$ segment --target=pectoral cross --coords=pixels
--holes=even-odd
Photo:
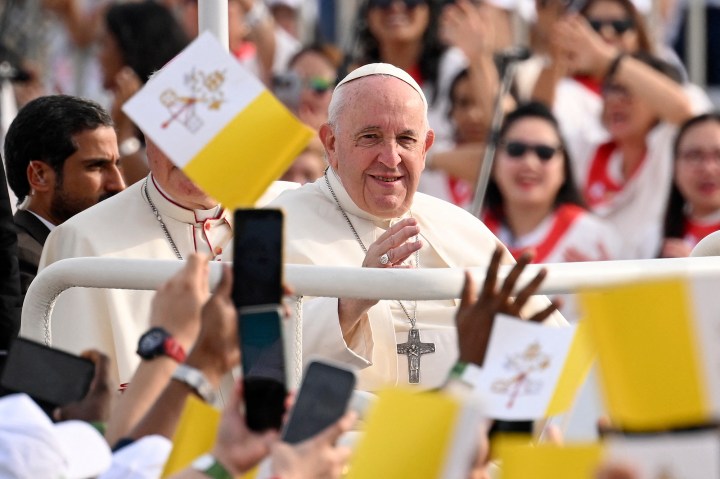
[[[421,355],[435,352],[435,347],[434,343],[423,343],[420,338],[419,331],[413,327],[408,331],[408,339],[405,343],[397,344],[397,353],[407,355],[408,361],[409,383],[414,384],[419,383],[420,365],[420,361]]]

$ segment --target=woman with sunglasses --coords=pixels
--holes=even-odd
[[[660,257],[688,257],[697,243],[708,235],[720,229],[720,113],[715,112],[696,116],[684,123],[680,128],[674,144],[674,176],[666,211],[664,225],[664,238]]]
[[[638,54],[655,54],[655,50],[642,17],[630,0],[589,0],[580,11],[580,15],[560,14],[549,28],[548,34],[552,39],[549,53],[550,58],[536,82],[532,98],[552,106],[553,111],[561,125],[565,137],[569,139],[578,134],[603,135],[604,128],[601,122],[602,102],[601,90],[607,64],[593,56],[583,54],[588,42],[605,44],[617,53]],[[708,98],[699,88],[687,85],[687,89],[698,105],[709,106]],[[577,37],[582,37],[579,44],[573,43]],[[682,68],[673,56],[672,63]],[[547,8],[553,4],[553,0],[547,0]]]
[[[616,56],[611,59],[612,51],[602,52],[602,48],[611,48],[605,44],[589,45],[586,55],[609,58],[605,82],[602,93],[603,104],[602,123],[607,132],[604,136],[593,135],[586,132],[567,139],[574,162],[576,182],[591,210],[612,223],[623,235],[624,251],[627,258],[638,259],[655,257],[660,246],[663,216],[672,177],[672,143],[678,125],[693,115],[690,101],[679,84],[680,74],[670,65],[656,58],[647,56]]]
[[[529,250],[535,253],[533,261],[538,263],[615,259],[619,257],[619,239],[614,229],[588,211],[573,181],[571,161],[560,134],[558,123],[549,110],[540,103],[529,103],[508,114],[500,131],[498,148],[485,199],[484,223],[508,248],[515,257]]]
[[[314,129],[319,130],[320,126],[327,121],[328,109],[334,86],[336,81],[338,65],[340,60],[340,52],[330,45],[318,44],[312,44],[303,48],[290,59],[285,78],[293,83],[294,97],[291,101],[291,107],[303,122]]]

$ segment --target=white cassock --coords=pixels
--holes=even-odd
[[[116,368],[111,367],[112,378],[120,383],[128,382],[139,362],[136,352],[139,337],[149,328],[150,305],[155,291],[73,288],[59,296],[51,320],[52,346],[75,353],[91,348],[95,348],[108,355]],[[65,258],[84,257],[142,258],[171,260],[177,258],[145,195],[142,180],[114,196],[78,214],[55,229],[45,243],[39,269]],[[147,193],[160,214],[169,233],[183,258],[194,252],[209,254],[214,260],[231,259],[232,235],[232,213],[219,206],[210,210],[190,210],[180,206],[163,193],[149,174],[147,181]],[[20,335],[42,342],[45,338],[44,329],[35,322],[22,322]],[[268,194],[273,197],[287,185],[298,186],[289,182],[272,187]]]
[[[341,331],[337,311],[338,300],[334,298],[305,298],[303,312],[303,360],[319,355],[360,368],[358,389],[373,391],[383,386],[409,383],[407,355],[397,355],[397,344],[407,341],[410,322],[397,301],[381,301],[368,311],[369,322],[361,324],[346,344]],[[315,182],[282,194],[268,206],[284,208],[286,215],[286,244],[284,261],[288,263],[333,266],[361,266],[365,255],[327,187],[325,177]],[[432,268],[486,266],[499,242],[481,222],[467,212],[446,202],[417,192],[409,214],[417,220],[423,245],[419,255],[420,268]],[[437,387],[443,383],[458,354],[454,316],[459,300],[417,302],[416,321],[422,343],[435,343],[435,352],[420,357],[420,387],[425,388]],[[372,216],[355,205],[330,168],[327,175],[340,203],[367,248],[392,224],[401,218],[387,220]],[[540,310],[548,304],[546,298],[532,298],[529,310]],[[403,301],[411,317],[415,308],[414,301]],[[564,324],[564,319],[558,315],[551,321]],[[505,262],[512,262],[511,256],[506,251]],[[414,256],[409,262],[415,266]]]

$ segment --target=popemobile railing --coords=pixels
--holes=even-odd
[[[122,259],[111,258],[75,258],[58,261],[40,272],[27,292],[22,311],[23,329],[34,337],[44,337],[52,344],[50,323],[54,305],[61,292],[73,287],[154,290],[180,269],[184,262],[173,260]],[[350,267],[328,267],[286,264],[284,269],[285,281],[300,296],[341,297],[359,297],[371,299],[428,300],[458,298],[463,284],[464,268],[434,269],[385,269]],[[551,295],[657,278],[680,277],[708,277],[720,279],[720,256],[704,257],[549,264],[527,266],[518,283],[519,287],[534,277],[541,267],[548,269],[548,274],[538,293]],[[210,285],[213,290],[221,278],[221,263],[210,263]],[[468,268],[479,286],[484,279],[486,268]],[[505,266],[500,269],[499,276],[503,279],[511,267]]]

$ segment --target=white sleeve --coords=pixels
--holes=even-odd
[[[142,438],[122,448],[113,454],[112,464],[109,470],[103,474],[97,479],[155,479],[161,476],[165,463],[169,456],[172,449],[172,442],[163,436],[151,435]]]
[[[312,298],[303,303],[303,363],[307,364],[308,360],[319,356],[346,363],[361,369],[370,366],[374,345],[371,326],[366,322],[361,323],[357,332],[353,337],[354,343],[347,344],[340,328],[338,312],[338,298]]]

